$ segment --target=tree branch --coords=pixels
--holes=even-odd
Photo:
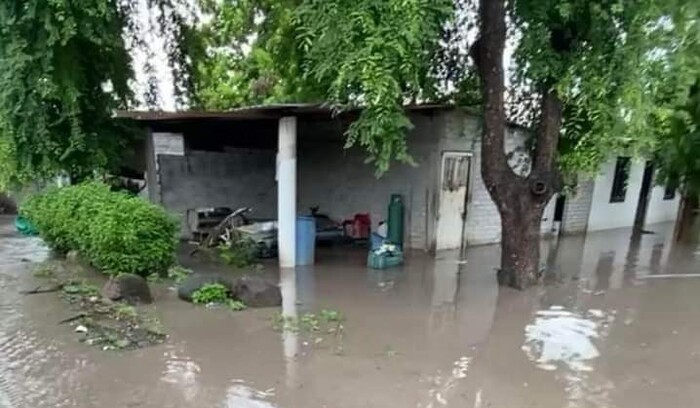
[[[555,89],[551,88],[543,94],[541,105],[541,116],[537,130],[535,151],[533,155],[533,164],[531,174],[535,177],[540,177],[546,174],[551,173],[554,168],[555,164],[562,121],[563,108],[562,103]]]

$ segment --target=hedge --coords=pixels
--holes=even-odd
[[[166,271],[175,261],[177,223],[161,208],[136,197],[130,196],[125,193],[111,191],[108,185],[96,182],[89,182],[72,186],[51,189],[29,198],[20,208],[20,214],[30,220],[46,243],[53,249],[63,253],[76,250],[96,268],[110,275],[132,273],[145,276]]]

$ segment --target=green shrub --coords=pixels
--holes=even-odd
[[[224,285],[217,283],[213,283],[204,285],[192,294],[192,301],[196,304],[203,304],[214,303],[223,304],[227,302],[229,298],[229,290]]]
[[[146,277],[151,273],[165,271],[173,264],[176,244],[176,224],[163,209],[138,198],[119,192],[112,192],[107,185],[96,182],[90,182],[77,185],[51,189],[32,197],[22,205],[20,212],[31,221],[47,244],[55,250],[65,253],[70,250],[76,250],[95,267],[109,274],[132,273]]]
[[[224,306],[233,311],[239,311],[244,310],[248,307],[242,301],[231,298],[229,291],[224,285],[217,283],[213,283],[204,285],[192,294],[192,301],[196,304],[216,304]]]

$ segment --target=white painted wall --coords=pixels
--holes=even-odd
[[[609,229],[629,227],[633,226],[638,202],[641,185],[644,169],[644,162],[636,161],[633,160],[631,164],[626,194],[624,202],[614,203],[610,203],[610,197],[614,176],[614,172],[617,158],[615,157],[602,165],[599,175],[595,180],[595,183],[588,222],[588,231],[593,231]]]
[[[650,197],[646,216],[645,225],[658,223],[675,221],[679,209],[680,193],[676,192],[674,199],[670,200],[664,200],[664,186],[654,186]]]
[[[633,160],[631,164],[630,175],[627,186],[627,191],[624,202],[618,203],[610,203],[610,197],[614,175],[614,171],[617,157],[613,157],[601,167],[601,171],[595,182],[588,223],[588,231],[594,231],[618,228],[628,228],[633,226],[635,218],[644,170],[645,162]],[[663,200],[664,188],[660,186],[653,186],[649,201],[645,221],[645,225],[674,221],[676,217],[679,205],[679,194],[672,200]]]

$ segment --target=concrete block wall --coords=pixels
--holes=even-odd
[[[245,206],[253,207],[253,217],[276,218],[277,187],[275,181],[275,154],[271,151],[241,149],[223,152],[189,151],[185,156],[163,155],[158,156],[160,191],[162,202],[165,208],[181,217],[183,221],[183,236],[189,236],[185,221],[185,213],[188,208],[224,206],[234,209]]]
[[[432,182],[435,178],[435,163],[442,123],[439,117],[415,115],[411,118],[415,127],[408,136],[409,151],[417,165],[413,166],[394,162],[388,172],[378,178],[373,164],[365,163],[366,153],[361,147],[345,149],[342,137],[319,137],[311,127],[302,127],[306,131],[299,136],[298,161],[298,211],[305,214],[310,206],[319,206],[322,213],[326,213],[336,220],[350,219],[357,213],[370,213],[374,229],[380,220],[385,220],[391,193],[398,193],[404,197],[405,213],[405,242],[409,248],[428,250],[432,226],[429,222],[433,197]],[[329,126],[317,128],[333,131]]]
[[[594,182],[592,179],[588,179],[580,181],[574,194],[570,194],[566,198],[561,228],[561,232],[565,234],[576,234],[586,232],[591,206],[593,196]]]
[[[481,176],[481,166],[480,119],[476,116],[470,115],[459,111],[455,111],[446,116],[446,129],[445,140],[442,144],[442,150],[461,150],[467,148],[472,152],[470,184],[467,202],[467,211],[465,233],[464,237],[468,245],[478,245],[501,242],[501,222],[497,207],[489,195]],[[526,153],[522,150],[526,140],[526,134],[520,129],[512,127],[506,140],[506,153],[510,155],[509,163],[518,173],[525,174],[529,169],[529,162]],[[541,231],[546,234],[551,230],[553,221],[554,201],[552,199],[544,212]]]

